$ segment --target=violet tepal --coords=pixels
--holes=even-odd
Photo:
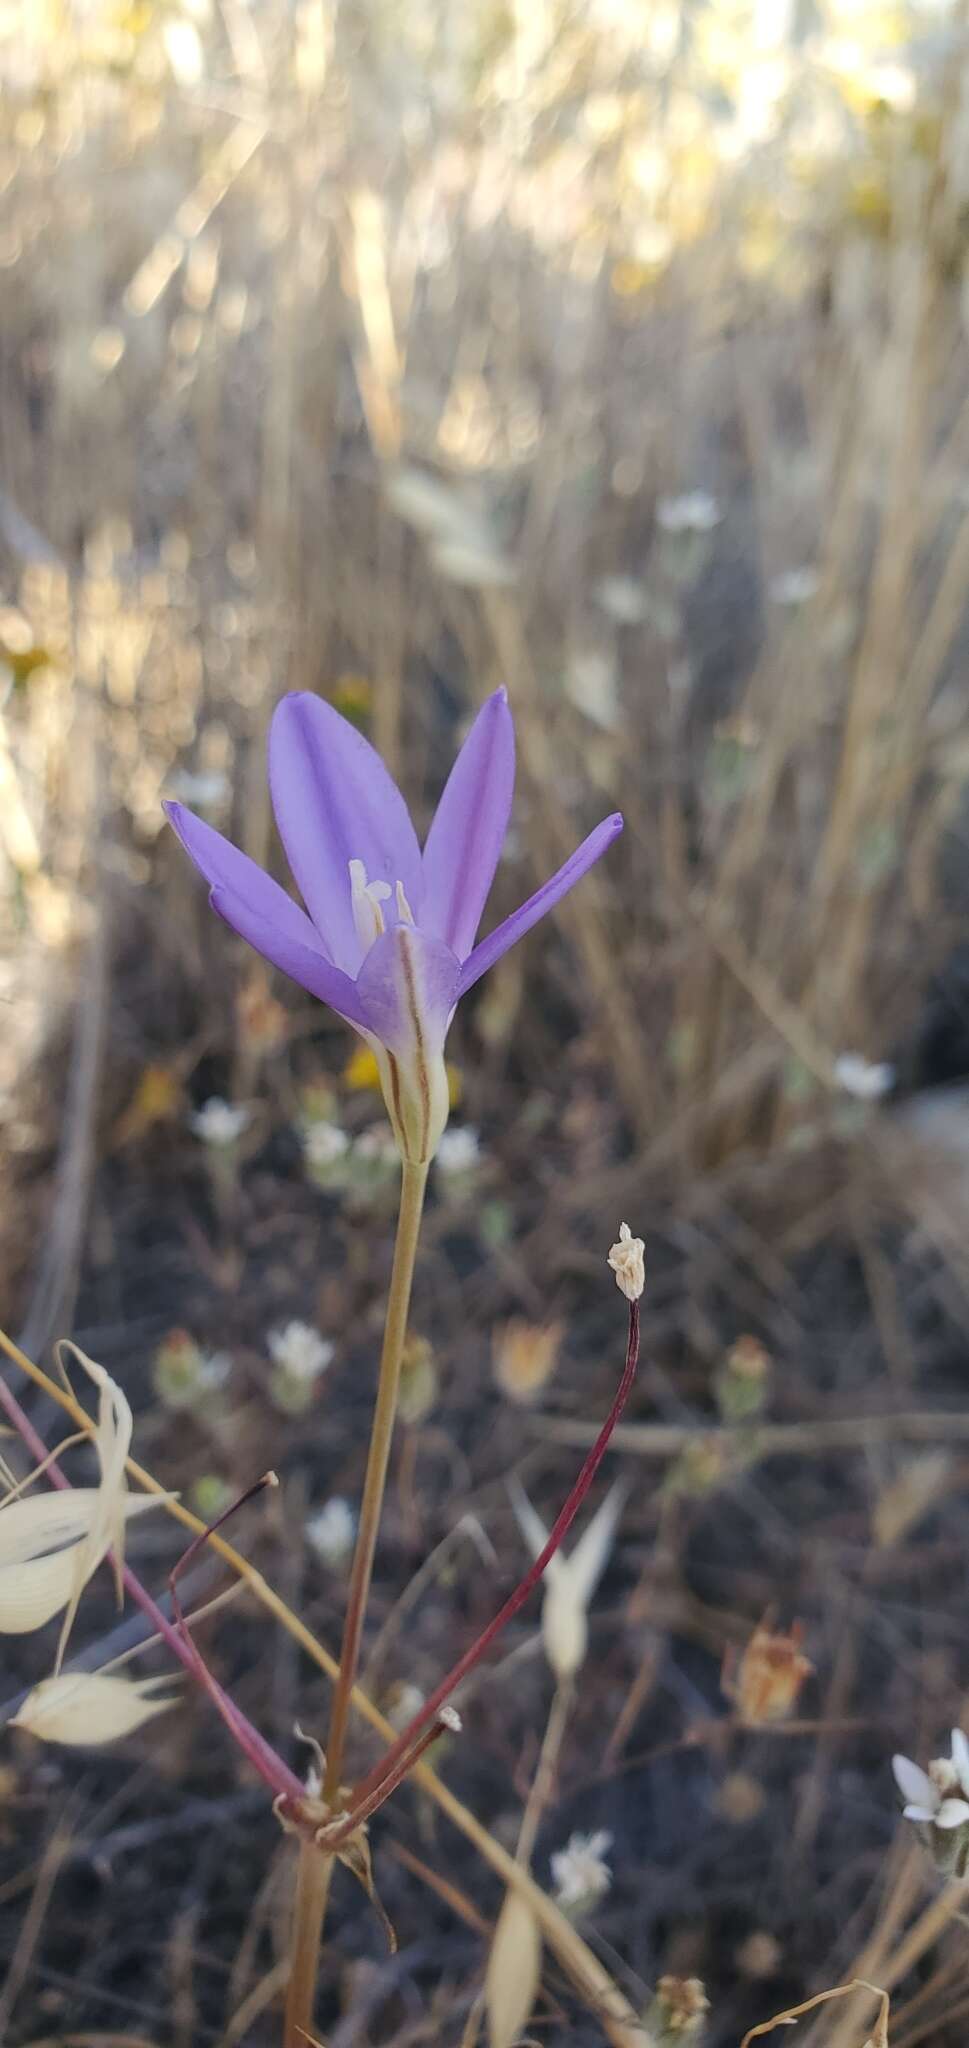
[[[479,944],[474,941],[505,838],[514,784],[514,727],[504,689],[486,701],[457,756],[421,852],[406,804],[381,760],[365,738],[327,703],[309,692],[285,695],[273,715],[269,744],[269,780],[277,827],[307,911],[253,861],[180,803],[166,803],[167,816],[210,887],[210,902],[219,915],[269,961],[330,1006],[363,1035],[378,1060],[388,1112],[402,1157],[421,1164],[431,1158],[447,1120],[448,1094],[443,1055],[445,1037],[459,998],[582,877],[623,827],[618,813],[603,820],[553,876]]]

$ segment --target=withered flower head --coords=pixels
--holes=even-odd
[[[510,1399],[527,1404],[541,1391],[555,1370],[563,1332],[561,1321],[537,1326],[517,1317],[511,1320],[496,1333],[494,1344],[494,1372],[501,1389]]]
[[[644,1240],[633,1237],[628,1223],[624,1222],[620,1226],[619,1239],[611,1248],[608,1255],[608,1262],[616,1277],[617,1285],[629,1301],[637,1301],[641,1296],[645,1285],[644,1262]]]
[[[771,1631],[764,1623],[754,1630],[734,1669],[730,1656],[725,1661],[722,1683],[725,1694],[734,1701],[741,1719],[753,1725],[783,1720],[795,1707],[804,1684],[815,1668],[802,1650],[803,1626],[795,1622],[789,1634]]]

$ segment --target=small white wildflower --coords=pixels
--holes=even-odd
[[[463,1725],[460,1714],[451,1704],[445,1704],[439,1710],[438,1719],[444,1728],[453,1733],[460,1733]]]
[[[782,572],[772,579],[769,588],[769,595],[772,602],[780,607],[793,608],[802,606],[815,596],[819,587],[820,579],[818,571],[810,565],[803,566]]]
[[[892,1088],[895,1078],[895,1069],[890,1063],[870,1063],[862,1054],[847,1052],[836,1058],[834,1071],[837,1082],[844,1091],[862,1101],[876,1101],[884,1097]]]
[[[384,1167],[396,1167],[399,1162],[399,1153],[391,1133],[385,1126],[375,1126],[363,1132],[353,1145],[353,1157],[371,1166]]]
[[[324,1120],[317,1120],[306,1126],[303,1135],[303,1145],[307,1161],[311,1168],[324,1169],[332,1166],[344,1158],[349,1149],[350,1141],[348,1134],[339,1126]]]
[[[672,496],[660,497],[656,507],[656,521],[664,532],[676,535],[687,533],[709,534],[721,521],[722,516],[716,500],[710,493],[699,490]]]
[[[214,1148],[226,1148],[235,1144],[252,1121],[252,1110],[246,1105],[230,1105],[220,1097],[210,1097],[200,1110],[192,1115],[190,1121],[193,1132],[205,1144]]]
[[[471,1171],[480,1163],[481,1155],[480,1139],[476,1130],[470,1126],[459,1126],[445,1131],[440,1139],[436,1156],[439,1169],[446,1174],[459,1174]]]
[[[644,1241],[640,1238],[633,1238],[628,1224],[624,1221],[620,1227],[619,1239],[611,1248],[608,1255],[608,1263],[615,1273],[617,1284],[628,1300],[635,1301],[642,1295],[645,1283],[644,1262]]]
[[[892,1767],[896,1782],[905,1800],[904,1817],[916,1823],[928,1824],[944,1830],[956,1829],[969,1821],[969,1741],[960,1729],[951,1732],[951,1756],[932,1760],[926,1772],[909,1759],[900,1755],[893,1756]]]
[[[291,1380],[306,1383],[315,1382],[331,1364],[335,1351],[333,1343],[321,1337],[318,1331],[294,1318],[284,1327],[270,1332],[267,1341],[270,1354],[278,1370]]]
[[[318,1559],[330,1569],[339,1569],[347,1560],[353,1548],[357,1525],[356,1513],[350,1503],[343,1497],[335,1496],[307,1519],[305,1526],[306,1538]]]
[[[612,1844],[612,1834],[605,1830],[600,1830],[588,1835],[573,1833],[564,1849],[552,1853],[550,1861],[557,1902],[566,1910],[588,1909],[610,1890],[612,1879],[606,1855]]]

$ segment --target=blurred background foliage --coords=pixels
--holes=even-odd
[[[734,1340],[764,1343],[778,1417],[808,1426],[834,1400],[866,1413],[955,1395],[964,1371],[969,1062],[967,582],[969,578],[969,50],[963,6],[864,0],[301,1],[0,0],[0,863],[8,1313],[39,1348],[70,1321],[143,1400],[147,1451],[214,1512],[279,1434],[279,1459],[308,1457],[304,1412],[331,1378],[286,1365],[286,1319],[308,1314],[338,1344],[372,1346],[379,1258],[394,1199],[372,1078],[335,1023],[240,955],[164,832],[159,796],[179,793],[261,861],[278,864],[263,776],[267,719],[284,688],[318,690],[374,738],[425,820],[474,705],[505,681],[519,723],[520,790],[495,898],[509,908],[606,808],[625,810],[626,835],[562,913],[491,976],[453,1034],[456,1150],[430,1220],[414,1397],[386,1572],[452,1527],[457,1503],[488,1504],[514,1544],[502,1476],[522,1446],[518,1403],[542,1396],[574,1433],[611,1383],[600,1261],[622,1213],[650,1240],[650,1353],[640,1414],[713,1419]],[[958,1640],[966,1534],[951,1464],[911,1465],[877,1444],[849,1468],[739,1481],[707,1443],[670,1472],[656,1531],[644,1500],[624,1555],[632,1634],[603,1677],[608,1763],[675,1737],[664,1716],[718,1699],[715,1654],[748,1635],[776,1594],[776,1534],[833,1715],[888,1713],[903,1749],[922,1710],[955,1718],[969,1670]],[[689,1794],[730,1866],[722,1885],[692,1861],[678,1908],[708,1930],[689,1945],[637,1886],[611,1932],[645,1982],[676,1959],[719,1980],[716,2041],[815,1977],[851,1915],[816,1897],[870,1826],[884,1851],[890,1791],[845,1797],[827,1734],[801,1782],[798,1840],[814,1903],[784,1916],[789,1757],[773,1761],[779,1805]],[[305,1503],[358,1486],[364,1408],[333,1401]],[[624,1842],[627,1872],[680,1850],[683,1812],[667,1792]],[[905,1540],[932,1510],[935,1606],[919,1613]],[[197,1120],[213,1094],[247,1109],[231,1141],[211,1146]],[[488,1806],[501,1807],[506,1730],[487,1726]],[[870,1611],[854,1582],[882,1572],[884,1544],[903,1546]],[[902,2039],[944,2038],[926,1998]],[[817,1850],[829,1795],[849,1832]],[[549,1500],[570,1466],[544,1446]],[[676,1674],[661,1714],[653,1697],[664,1655]],[[340,1588],[315,1596],[332,1640]],[[289,1726],[292,1673],[272,1709]]]
[[[112,858],[137,884],[153,859],[161,790],[179,773],[207,778],[209,810],[259,857],[268,851],[261,760],[268,709],[283,686],[317,688],[351,711],[426,801],[439,780],[451,725],[501,676],[515,695],[524,758],[517,867],[557,855],[586,805],[620,801],[630,822],[619,858],[570,913],[597,1045],[639,1141],[692,1173],[746,1148],[806,1143],[829,1120],[836,1059],[846,1051],[907,1064],[932,970],[959,941],[959,861],[969,750],[961,669],[967,526],[963,245],[969,146],[959,23],[944,9],[798,3],[441,9],[56,4],[4,8],[0,223],[5,704],[5,894],[43,948],[76,940],[96,818],[112,817]],[[523,969],[516,961],[484,1016],[493,1043],[517,1040]]]

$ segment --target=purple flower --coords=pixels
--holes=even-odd
[[[379,757],[363,736],[327,703],[308,692],[286,695],[275,710],[269,738],[270,787],[278,830],[309,915],[256,864],[180,803],[166,802],[166,811],[185,848],[209,883],[212,908],[260,954],[344,1017],[371,1044],[379,1062],[388,1112],[404,1158],[430,1159],[448,1116],[443,1056],[445,1036],[459,998],[578,881],[623,827],[618,813],[604,820],[551,878],[482,942],[474,943],[507,828],[514,781],[514,730],[504,689],[486,701],[456,759],[421,853],[407,807]]]

